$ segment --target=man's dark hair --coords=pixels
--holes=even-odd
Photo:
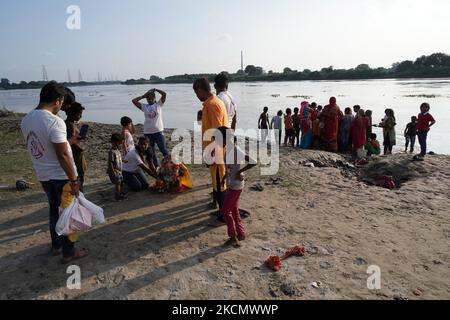
[[[321,105],[320,105],[316,108],[319,110],[323,110],[323,106]]]
[[[48,83],[41,89],[40,96],[40,103],[43,103],[48,104],[53,102],[59,99],[65,98],[67,94],[66,88],[61,84],[60,84],[55,81],[52,81]]]
[[[138,140],[138,144],[142,142],[146,142],[149,143],[148,139],[145,137],[139,137]]]
[[[68,117],[74,116],[78,114],[84,112],[82,111],[86,109],[80,104],[81,103],[76,102],[72,103],[70,108],[64,111]]]
[[[228,85],[229,80],[226,74],[222,72],[223,73],[218,74],[215,78],[215,85],[216,89],[226,89]]]
[[[355,105],[353,108],[355,112],[358,112],[361,108],[361,106],[359,105]]]
[[[350,115],[352,111],[351,108],[347,107],[346,109],[345,107],[345,114],[349,115],[349,113]]]
[[[283,115],[283,111],[281,110],[279,110],[277,114],[278,116],[282,116]]]
[[[124,138],[122,134],[120,133],[113,133],[111,137],[111,142],[120,142],[124,140]]]
[[[193,85],[193,89],[196,90],[200,89],[201,90],[208,92],[211,92],[211,87],[209,82],[207,78],[200,78],[196,80],[195,80]]]
[[[317,108],[317,103],[315,102],[313,102],[310,107],[314,109]]]
[[[147,151],[142,150],[140,146],[139,145],[140,143],[145,142],[148,144],[150,143],[146,137],[139,137],[138,140],[138,145],[134,146],[142,160],[143,161],[144,161],[144,157],[147,157],[147,159],[151,159],[152,155],[152,149],[150,145]]]
[[[268,107],[264,107],[263,112],[268,112],[269,108]]]
[[[298,114],[300,110],[298,110],[300,109],[296,107],[295,109],[294,107],[294,113],[297,114]]]
[[[75,95],[72,90],[66,87],[65,86],[66,94],[64,98],[64,105],[66,106],[70,106],[76,102],[76,98]]]
[[[133,122],[132,119],[126,116],[124,117],[122,117],[120,122],[122,127],[128,126],[129,124]]]
[[[287,108],[286,110],[286,114],[288,115],[292,114],[292,109],[291,108]]]
[[[370,137],[371,140],[376,140],[377,139],[377,135],[374,133],[372,133]]]

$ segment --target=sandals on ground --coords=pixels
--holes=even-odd
[[[74,255],[70,257],[66,258],[64,258],[61,260],[61,264],[67,264],[74,261],[82,259],[88,256],[89,254],[88,250],[84,248],[80,249],[76,249]]]

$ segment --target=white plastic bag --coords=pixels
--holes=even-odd
[[[55,228],[58,235],[68,235],[89,230],[93,225],[97,225],[105,222],[103,211],[104,210],[86,199],[82,193],[80,193],[79,197],[74,197],[71,204],[60,213],[60,217]]]
[[[85,198],[83,194],[80,192],[78,199],[81,205],[85,208],[89,210],[93,216],[92,220],[92,224],[93,226],[105,223],[104,210],[100,207],[91,202]]]

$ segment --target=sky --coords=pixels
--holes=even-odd
[[[112,76],[124,80],[132,78],[149,78],[151,74],[163,77],[176,74],[199,73],[235,72],[240,69],[240,51],[244,50],[244,65],[258,65],[269,71],[281,72],[286,66],[296,70],[319,70],[324,67],[351,68],[365,62],[372,67],[388,67],[395,62],[414,59],[420,56],[438,52],[450,53],[450,0],[229,0],[225,1],[209,0],[38,0],[1,0],[0,5],[0,76],[15,81],[42,80],[42,65],[46,66],[49,78],[67,82],[67,69],[76,81],[80,70],[85,81],[95,81],[99,72],[103,77]],[[71,5],[77,5],[81,11],[81,30],[69,30],[65,23],[70,17],[66,10]]]

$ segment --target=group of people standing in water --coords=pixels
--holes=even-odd
[[[301,103],[300,108],[287,108],[284,114],[282,110],[278,111],[277,115],[270,121],[268,113],[270,108],[265,107],[258,121],[258,127],[261,131],[261,139],[263,143],[267,142],[270,130],[275,130],[277,142],[280,146],[282,141],[283,123],[285,133],[284,146],[289,146],[305,149],[320,149],[332,152],[352,153],[357,158],[374,155],[380,155],[382,152],[380,143],[377,139],[377,135],[372,131],[373,127],[379,127],[383,129],[383,137],[384,155],[392,154],[393,148],[396,144],[396,129],[397,123],[393,109],[386,109],[384,118],[377,124],[373,123],[371,110],[363,110],[358,104],[352,108],[347,107],[343,113],[335,97],[331,97],[325,107],[305,101]],[[410,153],[414,153],[414,147],[417,135],[421,148],[421,153],[413,158],[421,161],[427,153],[427,135],[430,129],[436,122],[429,112],[431,106],[427,103],[423,103],[420,107],[420,115],[412,117],[411,122],[407,126],[404,133],[406,142],[405,153],[410,146]]]

